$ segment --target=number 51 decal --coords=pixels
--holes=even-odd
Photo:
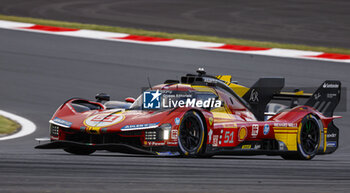
[[[226,131],[225,134],[224,139],[224,143],[234,143],[234,139],[233,141],[234,135],[234,131]]]

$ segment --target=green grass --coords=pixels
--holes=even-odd
[[[0,20],[4,20],[21,22],[52,26],[72,28],[81,29],[86,29],[103,31],[125,33],[130,34],[156,37],[181,39],[202,41],[223,43],[237,45],[253,46],[258,47],[276,48],[280,48],[302,50],[318,51],[331,53],[346,54],[350,54],[350,49],[341,48],[321,47],[312,46],[295,44],[288,44],[271,42],[259,41],[246,40],[242,39],[230,38],[225,38],[212,36],[194,35],[171,33],[162,32],[154,31],[149,31],[140,29],[119,27],[107,26],[103,25],[87,24],[51,20],[23,17],[12,16],[4,15],[0,15]]]
[[[17,123],[13,121],[2,116],[0,116],[0,134],[11,134],[17,131],[20,127],[21,126]]]

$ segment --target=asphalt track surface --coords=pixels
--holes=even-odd
[[[144,45],[68,37],[26,32],[6,30],[0,29],[0,109],[8,111],[30,119],[38,126],[38,130],[33,134],[22,138],[5,141],[0,141],[0,192],[152,192],[156,191],[163,192],[331,192],[350,192],[350,146],[348,140],[350,136],[349,112],[336,112],[345,118],[336,121],[336,125],[341,129],[340,148],[332,155],[318,156],[311,161],[286,161],[279,157],[263,156],[217,156],[207,159],[162,158],[150,156],[138,156],[105,152],[98,152],[88,156],[78,156],[70,155],[60,150],[36,150],[34,138],[48,136],[48,120],[59,105],[67,99],[74,96],[92,99],[96,93],[107,92],[116,100],[129,96],[137,96],[140,92],[140,87],[147,86],[147,76],[149,76],[152,84],[160,83],[167,79],[175,79],[188,72],[193,72],[199,67],[204,67],[210,74],[231,74],[244,85],[251,85],[261,76],[285,76],[287,86],[318,86],[326,79],[340,79],[345,87],[350,87],[349,64],[251,55]]]
[[[178,33],[197,34],[226,37],[232,37],[253,40],[268,41],[319,46],[350,48],[349,36],[350,32],[350,16],[349,11],[350,1],[346,0],[262,0],[169,0],[49,0],[0,0],[0,14],[4,14],[31,17],[99,24],[137,28]]]

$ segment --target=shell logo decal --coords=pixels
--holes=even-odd
[[[84,125],[91,127],[105,127],[109,126],[122,122],[125,118],[125,116],[120,114],[99,114],[88,117],[84,122]]]
[[[243,127],[240,128],[238,134],[238,139],[239,141],[243,141],[247,136],[247,128],[243,126]]]

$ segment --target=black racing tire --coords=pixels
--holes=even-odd
[[[205,153],[206,134],[207,136],[206,128],[201,117],[198,112],[192,111],[188,111],[184,116],[181,121],[179,128],[178,142],[179,150],[180,154],[185,157],[205,157],[204,151]]]
[[[320,137],[321,128],[321,124],[319,120],[315,115],[309,114],[302,119],[301,124],[301,128],[297,136],[297,151],[283,155],[281,155],[281,157],[287,160],[311,160],[317,153],[319,149],[321,140]]]
[[[66,148],[63,150],[69,153],[76,155],[89,155],[95,152],[96,150],[84,148],[83,150],[83,148],[69,147],[70,148]]]

